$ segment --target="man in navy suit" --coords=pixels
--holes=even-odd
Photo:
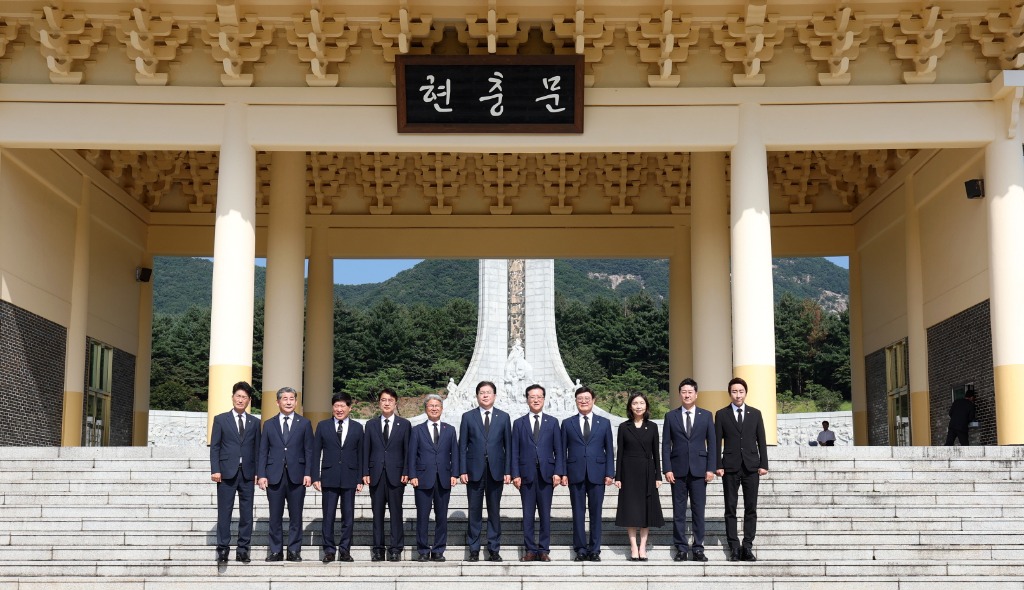
[[[490,561],[500,562],[500,540],[501,532],[500,503],[503,486],[511,482],[511,421],[508,414],[494,407],[496,388],[493,382],[483,381],[475,387],[479,407],[464,413],[461,420],[459,439],[460,459],[462,467],[461,482],[467,485],[468,511],[467,544],[469,548],[469,561],[479,561],[480,539],[484,498],[486,494],[488,517],[487,546]]]
[[[306,488],[312,484],[313,454],[314,448],[312,427],[308,420],[294,412],[296,404],[296,391],[289,387],[282,387],[276,394],[280,413],[267,420],[262,432],[257,469],[258,485],[267,492],[269,508],[269,553],[266,562],[283,561],[282,519],[286,501],[289,509],[289,536],[287,561],[301,562],[302,514]]]
[[[731,550],[730,561],[757,561],[751,547],[756,533],[759,478],[768,474],[768,461],[765,428],[760,411],[745,404],[747,385],[743,379],[736,377],[729,382],[729,394],[733,403],[718,411],[715,418],[716,438],[716,453],[720,452],[717,474],[723,479],[726,533]],[[736,516],[738,501],[738,491],[741,486],[743,490],[744,504],[744,535],[741,547],[738,535]]]
[[[217,415],[214,419],[210,446],[211,480],[217,484],[218,519],[217,530],[217,563],[227,563],[230,541],[230,526],[235,496],[238,495],[239,519],[236,561],[250,563],[249,550],[253,525],[253,507],[256,466],[260,442],[259,419],[246,412],[254,390],[246,381],[234,383],[232,399],[233,410]]]
[[[353,562],[350,552],[353,526],[355,494],[363,488],[362,477],[364,472],[363,429],[359,423],[349,418],[352,402],[351,396],[343,392],[332,396],[332,407],[333,419],[320,421],[316,429],[314,440],[313,487],[322,493],[322,541],[324,550],[323,563],[335,561],[336,553],[338,561]],[[341,507],[341,531],[339,543],[335,544],[334,524],[339,500]]]
[[[674,561],[686,561],[690,549],[685,531],[687,500],[690,504],[693,538],[692,552],[694,561],[708,562],[704,552],[706,485],[713,480],[716,466],[714,423],[710,412],[697,407],[698,385],[692,378],[686,378],[679,385],[681,407],[666,414],[664,421],[662,445],[662,463],[666,480],[672,485],[673,509],[673,542],[676,550]]]
[[[527,386],[526,393],[529,413],[519,418],[513,423],[512,440],[511,474],[513,483],[521,492],[525,553],[520,561],[550,561],[550,526],[553,486],[560,485],[565,459],[557,419],[542,412],[545,402],[546,390],[538,384]],[[540,525],[539,539],[534,539],[534,519],[539,511]]]
[[[414,427],[410,435],[407,464],[410,472],[410,482],[415,489],[415,501],[417,509],[417,536],[418,561],[444,562],[447,537],[447,515],[451,488],[457,484],[459,471],[459,455],[454,427],[440,421],[443,405],[443,399],[438,394],[427,394],[424,405],[428,420]],[[429,543],[428,529],[431,507],[434,511],[435,529],[433,546]]]
[[[560,484],[568,486],[573,520],[573,548],[575,552],[574,561],[600,561],[602,530],[602,511],[605,492],[605,487],[614,483],[614,452],[610,421],[593,413],[595,396],[590,388],[582,387],[576,391],[576,403],[579,413],[564,420],[561,425],[562,444],[566,453],[565,471]],[[589,540],[586,536],[585,524],[588,504],[591,528]]]
[[[390,511],[390,545],[387,549],[387,561],[398,562],[404,549],[403,496],[408,479],[407,458],[409,436],[411,431],[410,422],[396,414],[398,395],[393,389],[385,388],[378,393],[379,414],[366,422],[364,442],[363,483],[369,487],[373,522],[371,561],[381,561],[385,560],[384,525],[385,508]]]

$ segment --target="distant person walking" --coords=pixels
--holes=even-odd
[[[972,388],[965,393],[964,397],[956,400],[952,403],[948,413],[950,419],[948,429],[945,446],[954,446],[954,440],[959,440],[960,446],[969,446],[969,425],[976,420],[975,392]]]

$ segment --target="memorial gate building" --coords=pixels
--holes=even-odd
[[[313,421],[331,416],[333,258],[667,258],[670,262],[670,383],[692,375],[701,385],[700,405],[714,410],[727,404],[726,384],[733,375],[745,377],[774,444],[775,378],[772,257],[849,256],[852,388],[856,441],[859,445],[941,445],[952,396],[972,388],[978,393],[981,444],[1024,444],[1024,138],[1019,114],[1024,82],[1024,2],[1008,0],[814,2],[810,0],[717,1],[341,0],[74,1],[4,0],[0,12],[0,391],[17,412],[4,414],[0,445],[146,445],[154,256],[213,256],[209,415],[230,409],[230,384],[251,378],[255,259],[267,258],[263,375],[264,409],[274,409],[273,392],[284,385],[300,389],[303,411]],[[583,132],[399,132],[395,66],[402,56],[539,56],[582,55]],[[505,86],[509,101],[525,89]]]

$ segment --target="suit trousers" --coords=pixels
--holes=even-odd
[[[540,471],[539,467],[535,467],[534,481],[529,483],[522,481],[521,488],[524,540],[526,551],[533,553],[550,553],[550,534],[551,512],[553,493],[553,486],[551,481],[544,478]],[[535,541],[534,533],[535,529],[535,523],[534,519],[538,512],[540,525],[539,538]]]
[[[483,477],[477,481],[469,481],[467,485],[468,511],[468,525],[466,543],[471,551],[478,551],[481,545],[480,538],[483,526],[483,511],[484,499],[486,496],[487,514],[487,549],[493,553],[500,551],[501,522],[500,515],[500,502],[504,483],[500,480],[492,480],[489,471],[485,470]]]
[[[235,497],[238,496],[238,506],[239,512],[237,549],[247,551],[250,545],[253,526],[253,508],[255,484],[253,479],[244,477],[240,468],[233,478],[223,480],[217,484],[218,517],[217,532],[217,548],[225,550],[230,546],[231,521]]]
[[[300,553],[302,544],[302,514],[306,489],[301,483],[297,484],[291,482],[286,475],[276,484],[270,484],[267,489],[267,493],[269,508],[269,520],[268,541],[270,553],[278,553],[283,551],[283,516],[285,504],[287,501],[289,516],[289,534],[287,550],[292,553]]]
[[[704,478],[688,473],[684,476],[677,476],[672,488],[673,512],[673,543],[677,551],[688,551],[689,547],[688,538],[686,534],[686,520],[687,502],[689,501],[691,517],[690,521],[693,535],[693,550],[704,549],[706,492],[707,484]]]
[[[385,548],[384,535],[384,521],[386,509],[390,511],[390,540],[389,551],[394,552],[402,552],[405,546],[404,537],[403,500],[405,489],[405,484],[392,485],[387,479],[384,473],[375,483],[370,486],[371,507],[373,522],[372,549],[382,550]]]
[[[344,553],[349,553],[351,546],[354,516],[355,488],[322,487],[322,544],[325,554],[334,554],[339,550]],[[336,514],[340,502],[341,519],[340,538],[335,544],[335,526]]]
[[[738,535],[736,514],[738,503],[738,491],[742,486],[744,502],[744,534],[742,542],[742,546],[748,549],[752,548],[756,532],[757,516],[757,503],[759,480],[759,475],[756,469],[751,471],[742,466],[739,471],[726,471],[723,480],[725,511],[724,516],[727,538],[731,549],[735,550],[740,545]]]
[[[417,510],[417,550],[420,555],[431,553],[443,554],[446,548],[447,534],[447,520],[448,508],[451,490],[442,487],[439,475],[435,481],[432,489],[424,489],[418,486],[415,490],[415,502]],[[433,544],[429,544],[428,526],[432,507],[434,511],[435,527]]]
[[[572,482],[568,485],[573,522],[573,548],[576,553],[593,554],[599,554],[601,549],[602,529],[602,510],[605,493],[605,487],[603,483],[595,484],[587,480],[580,482]],[[585,521],[588,511],[590,519],[590,537],[586,537]]]
[[[950,426],[947,432],[947,436],[945,442],[945,446],[954,446],[954,441],[958,440],[961,446],[969,446],[969,429],[960,430],[956,430]]]

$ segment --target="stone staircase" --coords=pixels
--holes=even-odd
[[[811,588],[819,586],[880,589],[961,587],[983,583],[987,590],[1010,588],[1024,590],[1024,539],[1019,532],[1024,515],[1024,447],[914,448],[864,447],[778,447],[771,451],[771,474],[761,482],[756,563],[730,563],[725,559],[721,483],[709,485],[707,564],[671,562],[671,524],[651,532],[650,563],[629,563],[626,533],[614,525],[616,489],[607,488],[602,563],[572,563],[569,498],[564,487],[555,492],[551,564],[518,562],[522,531],[519,495],[510,485],[503,498],[503,564],[465,562],[466,499],[461,486],[452,494],[447,563],[412,563],[408,547],[403,563],[369,562],[370,513],[367,493],[358,494],[352,563],[320,564],[320,494],[311,489],[307,493],[303,563],[264,563],[267,525],[266,495],[257,490],[252,564],[215,565],[216,500],[206,449],[140,448],[4,448],[0,464],[0,589],[43,588],[149,589],[186,588],[213,581],[221,588],[267,589],[336,587],[342,579],[363,588],[397,590],[433,584],[471,588],[530,590],[558,582],[580,583],[598,589],[719,588]],[[406,546],[415,547],[412,490],[406,492]],[[662,504],[667,522],[672,518],[669,486],[662,486]]]

